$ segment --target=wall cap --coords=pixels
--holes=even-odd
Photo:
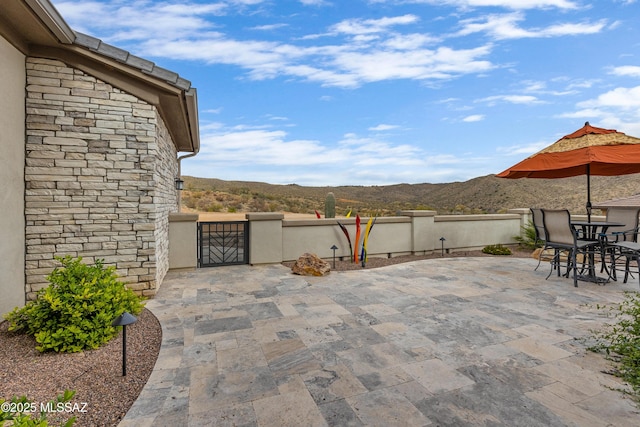
[[[435,217],[435,222],[456,221],[473,221],[496,220],[511,220],[516,218],[520,218],[520,215],[514,214],[481,214],[477,215],[439,215]]]
[[[267,221],[284,220],[284,213],[269,213],[255,212],[253,213],[246,213],[245,218],[249,221]]]
[[[283,226],[287,227],[306,226],[320,226],[335,225],[339,222],[344,225],[354,225],[357,220],[353,217],[348,218],[337,218],[303,219],[292,219],[283,221]],[[379,217],[375,220],[377,224],[388,223],[410,223],[411,221],[410,217],[398,216],[393,217]],[[361,227],[364,228],[371,217],[361,217]]]
[[[402,211],[398,211],[399,215],[413,217],[432,217],[436,216],[437,212],[433,210],[400,210]]]
[[[182,213],[170,213],[169,216],[169,222],[197,222],[199,217],[198,214]]]

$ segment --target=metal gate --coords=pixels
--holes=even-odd
[[[229,221],[227,222],[198,222],[198,267],[208,267],[243,264],[248,264],[248,253],[249,235],[248,231],[249,223],[246,221]]]

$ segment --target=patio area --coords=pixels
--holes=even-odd
[[[576,337],[583,337],[607,320],[592,305],[622,301],[622,290],[638,290],[637,279],[600,285],[584,282],[574,289],[572,280],[553,276],[547,282],[548,264],[535,271],[536,259],[486,257],[431,259],[369,270],[330,273],[327,277],[300,277],[281,265],[224,267],[169,274],[155,298],[146,304],[163,325],[163,344],[153,374],[120,426],[429,426],[636,426],[640,413],[631,400],[612,388],[621,387],[618,379],[604,373],[610,365],[602,356],[588,352]]]

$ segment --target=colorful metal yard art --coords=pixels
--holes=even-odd
[[[355,263],[361,262],[363,267],[364,267],[368,257],[368,251],[367,249],[369,236],[378,217],[371,217],[368,221],[363,234],[361,227],[361,218],[357,214],[355,222],[356,227],[355,234],[355,240],[352,245],[350,234],[346,226],[339,222],[336,222],[341,229],[349,244],[350,255],[350,259]],[[362,238],[362,244],[360,245],[361,236]]]

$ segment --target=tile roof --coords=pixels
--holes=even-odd
[[[176,73],[158,66],[152,62],[143,58],[138,57],[123,49],[110,45],[99,39],[79,32],[74,31],[75,37],[73,44],[86,48],[99,54],[140,70],[146,74],[164,81],[182,90],[188,90],[191,86],[191,82],[181,77]]]

